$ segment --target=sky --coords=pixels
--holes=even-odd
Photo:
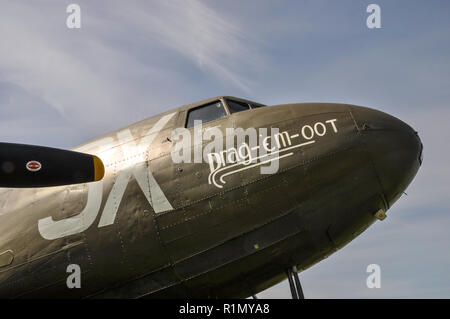
[[[0,0],[0,135],[2,141],[44,145],[69,149],[111,131],[176,107],[218,95],[230,95],[251,99],[268,105],[301,102],[336,102],[369,106],[389,113],[405,121],[418,131],[424,145],[424,163],[406,193],[387,213],[387,219],[377,222],[344,248],[300,274],[305,298],[450,298],[450,202],[449,128],[450,114],[450,2],[443,0],[353,1],[294,0],[290,1],[251,0],[238,1],[200,0],[142,1],[64,1],[58,0],[32,1]],[[368,29],[366,7],[373,2],[381,7],[381,29]],[[259,294],[258,298],[290,298],[289,284],[285,281]],[[81,7],[81,29],[68,29],[66,8],[73,2]],[[368,289],[366,267],[377,263],[381,268],[381,288]]]

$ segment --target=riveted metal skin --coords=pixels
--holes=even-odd
[[[214,126],[226,135],[226,128],[277,128],[285,137],[280,154],[292,154],[279,159],[279,168],[274,174],[261,174],[260,165],[215,177],[223,180],[222,189],[207,181],[211,171],[208,163],[173,163],[171,152],[176,142],[170,136],[176,127],[184,127],[188,110],[224,98],[218,97],[181,107],[109,134],[76,149],[99,157],[105,165],[105,176],[102,183],[98,213],[91,225],[79,232],[51,240],[43,238],[38,225],[41,220],[52,216],[52,222],[76,218],[92,199],[88,192],[98,186],[87,184],[42,189],[0,190],[0,251],[14,251],[14,261],[0,269],[0,298],[245,298],[286,279],[285,269],[294,265],[301,271],[324,259],[356,237],[376,220],[375,214],[381,209],[387,211],[413,179],[420,165],[422,146],[418,137],[408,125],[390,115],[371,109],[352,105],[325,103],[303,103],[262,107],[229,115],[225,118],[203,124],[204,131]],[[67,289],[68,264],[78,264],[82,272],[82,289]],[[309,125],[313,130],[316,123],[322,123],[328,131],[325,135],[322,125],[316,124],[317,133],[310,139],[303,138],[302,128]],[[99,227],[106,212],[117,212],[112,223]],[[168,119],[157,133],[151,131],[161,118]],[[117,185],[129,175],[124,192]],[[148,136],[154,137],[149,146],[141,142]],[[148,172],[145,181],[136,172]],[[306,138],[310,131],[308,126],[304,131]],[[154,187],[156,181],[161,193]]]

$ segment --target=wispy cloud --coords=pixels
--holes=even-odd
[[[143,6],[141,2],[135,3],[124,10],[120,9],[114,11],[122,21],[126,20],[128,25],[134,26],[139,33],[144,34],[149,40],[157,42],[175,50],[181,55],[193,62],[205,72],[211,72],[219,79],[232,82],[243,91],[251,92],[251,81],[240,73],[243,67],[248,68],[255,65],[255,59],[260,61],[260,54],[255,46],[255,42],[244,29],[240,22],[229,16],[225,16],[209,7],[206,2],[196,0],[188,1],[174,0],[176,1],[165,1],[151,2]]]
[[[376,224],[342,250],[301,274],[306,297],[355,297],[450,296],[450,284],[441,278],[448,278],[448,221],[449,167],[448,128],[450,96],[448,90],[450,83],[448,23],[444,1],[434,4],[416,2],[380,0],[384,29],[368,31],[364,26],[365,6],[348,0],[333,4],[328,1],[286,1],[281,5],[272,1],[146,1],[78,1],[82,10],[82,29],[70,30],[65,27],[67,1],[24,2],[4,0],[0,12],[0,135],[3,140],[72,147],[91,138],[178,105],[229,92],[244,93],[262,102],[274,104],[305,101],[322,101],[355,103],[380,108],[404,120],[418,130],[424,144],[424,164],[404,197],[389,211],[387,221]],[[381,291],[369,291],[365,286],[365,266],[373,262],[382,264],[386,278]],[[285,282],[261,295],[269,297],[289,297],[288,286]]]
[[[66,4],[54,1],[37,4],[10,1],[0,12],[0,27],[2,38],[0,50],[0,81],[20,87],[43,100],[48,107],[52,108],[71,125],[93,136],[162,111],[161,106],[167,108],[189,102],[191,92],[204,91],[200,98],[205,98],[211,95],[204,87],[219,84],[247,93],[252,90],[251,69],[260,72],[263,64],[256,43],[239,22],[209,7],[207,2],[193,1],[131,1],[124,7],[122,1],[112,1],[105,5],[80,0],[83,27],[79,30],[66,29]],[[193,70],[197,70],[196,81],[192,81]],[[92,127],[87,131],[81,127]]]

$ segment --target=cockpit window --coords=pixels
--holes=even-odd
[[[186,127],[189,128],[194,126],[194,121],[201,121],[203,123],[226,117],[227,115],[226,111],[221,101],[217,101],[194,109],[189,110],[187,117]]]
[[[265,105],[256,103],[252,103],[250,104],[252,109],[257,108],[263,107],[267,105]]]
[[[232,113],[240,112],[242,111],[249,110],[249,106],[247,103],[230,100],[227,99],[226,101],[227,101],[228,108],[231,114]]]

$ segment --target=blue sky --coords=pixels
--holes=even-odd
[[[71,148],[97,136],[177,106],[218,95],[234,95],[270,104],[315,101],[350,103],[374,107],[401,118],[418,130],[424,145],[424,163],[407,192],[388,213],[388,219],[376,223],[348,246],[301,274],[305,296],[311,298],[433,298],[450,297],[450,243],[449,188],[450,52],[450,3],[446,1],[271,1],[267,0],[225,1],[43,1],[39,2],[3,0],[0,12],[0,133],[3,141],[19,142]],[[66,6],[75,2],[81,6],[82,29],[66,28]],[[365,22],[367,17],[366,8],[371,2],[381,6],[382,29],[367,29]],[[366,266],[373,263],[380,264],[382,273],[382,288],[368,290]],[[284,298],[291,296],[285,282],[261,293],[259,297]]]

